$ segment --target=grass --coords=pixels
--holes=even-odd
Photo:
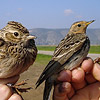
[[[90,49],[89,53],[93,53],[100,54],[100,46],[91,46]]]
[[[56,47],[57,46],[37,46],[38,50],[42,50],[49,51],[54,51]]]
[[[56,47],[57,46],[37,46],[38,50],[50,51],[54,51]],[[100,46],[99,45],[97,46],[91,46],[90,49],[89,53],[93,53],[100,54]]]
[[[48,55],[38,54],[35,62],[37,64],[45,66],[48,62],[48,60],[49,62],[52,56]]]

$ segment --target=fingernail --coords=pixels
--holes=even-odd
[[[78,70],[79,71],[83,69],[79,68],[81,67],[77,68]]]

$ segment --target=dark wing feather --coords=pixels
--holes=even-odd
[[[81,49],[81,48],[84,43],[86,39],[87,38],[85,34],[69,34],[62,40],[61,41],[58,46],[57,46],[55,51],[54,52],[52,59],[45,68],[43,72],[38,80],[36,84],[37,86],[37,87],[45,80],[56,72],[59,72],[60,68],[61,70],[61,65],[63,65],[74,53],[80,49]]]

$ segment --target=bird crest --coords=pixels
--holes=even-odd
[[[4,28],[11,27],[17,29],[24,33],[29,33],[29,32],[21,23],[13,21],[10,21],[6,24],[8,25]]]

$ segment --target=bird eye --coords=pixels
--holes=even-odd
[[[78,24],[78,27],[81,27],[81,24]]]
[[[17,36],[20,34],[18,32],[14,32],[14,35]]]

